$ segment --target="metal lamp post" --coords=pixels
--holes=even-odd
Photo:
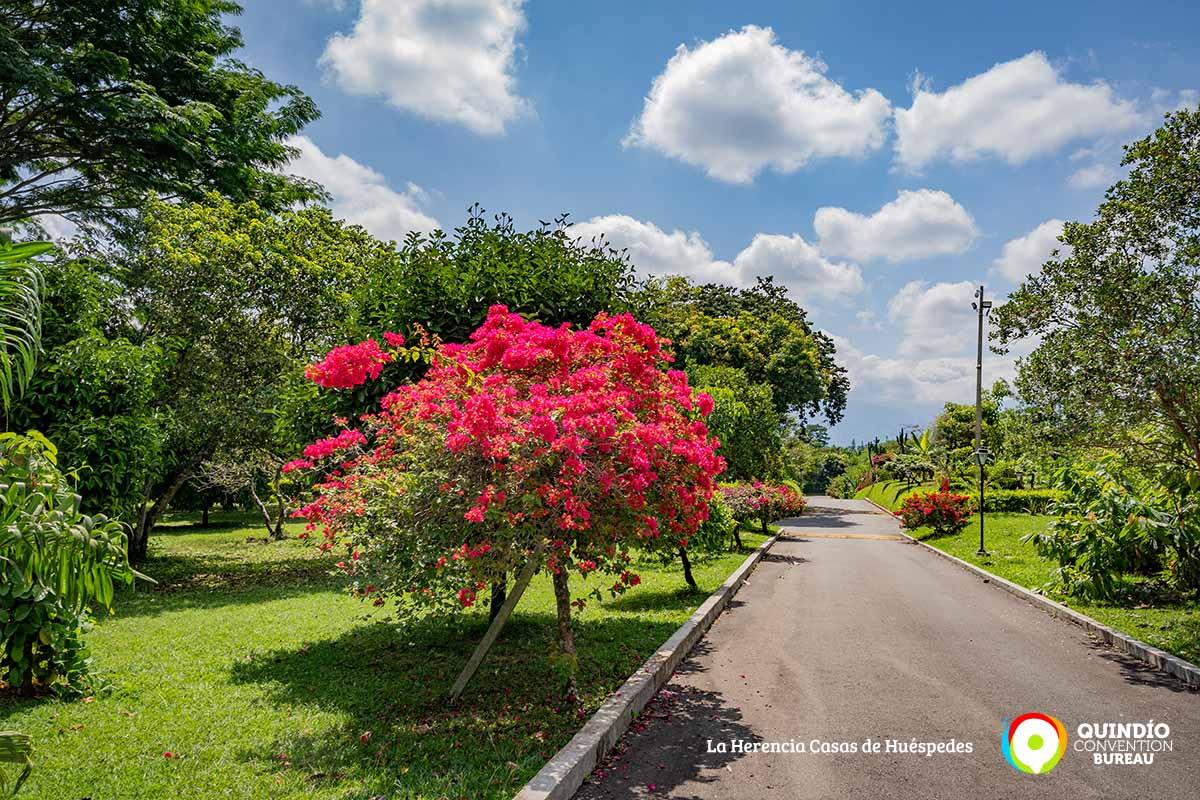
[[[983,338],[985,317],[989,316],[992,302],[984,300],[984,286],[980,285],[974,294],[977,301],[972,303],[972,308],[978,312],[977,367],[975,429],[975,459],[980,471],[979,517],[980,521],[980,545],[977,555],[984,556],[988,555],[984,547],[984,495],[985,467],[988,457],[988,452],[982,441],[982,372]]]

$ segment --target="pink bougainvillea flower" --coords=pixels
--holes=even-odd
[[[371,338],[361,343],[335,348],[328,353],[325,359],[306,368],[305,375],[323,388],[347,389],[360,385],[370,379],[378,378],[385,364],[392,360],[392,355],[380,349],[378,343]],[[404,342],[401,336],[400,343]]]

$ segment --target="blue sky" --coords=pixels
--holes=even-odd
[[[1062,220],[1087,219],[1118,171],[1121,144],[1146,134],[1166,110],[1197,102],[1200,12],[1193,3],[1158,3],[1152,12],[1121,3],[547,3],[507,0],[248,0],[238,24],[247,42],[242,58],[278,80],[298,85],[316,100],[324,115],[296,143],[304,153],[292,170],[323,181],[332,192],[334,211],[384,237],[400,238],[409,229],[459,225],[471,203],[509,212],[525,227],[566,210],[586,234],[604,231],[646,272],[680,272],[737,285],[769,271],[789,286],[819,327],[834,335],[855,385],[845,421],[834,429],[835,442],[891,434],[902,424],[926,423],[946,400],[972,400],[974,327],[969,305],[971,285],[982,282],[1001,298],[1046,257]],[[1012,360],[992,358],[986,376],[1012,375]]]

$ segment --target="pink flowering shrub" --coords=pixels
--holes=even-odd
[[[803,512],[806,504],[804,497],[793,487],[786,484],[771,484],[756,481],[752,483],[738,483],[726,485],[721,488],[726,503],[735,519],[742,523],[758,521],[765,532],[769,523],[778,519],[796,516]]]
[[[640,581],[630,569],[629,547],[674,552],[708,516],[708,503],[724,465],[703,420],[712,408],[711,397],[691,391],[684,373],[667,369],[671,359],[653,330],[628,316],[599,315],[586,330],[543,326],[495,305],[467,344],[443,344],[434,349],[426,377],[388,393],[379,412],[362,417],[360,427],[311,444],[291,467],[322,470],[313,498],[296,513],[323,537],[322,548],[344,547],[349,555],[339,566],[355,580],[355,591],[379,604],[401,597],[400,614],[468,608],[484,588],[515,574],[532,556],[553,573],[560,615],[560,649],[573,656],[568,575],[607,574],[603,588],[616,595]],[[412,356],[402,343],[388,339],[389,351],[371,341],[333,351],[308,374],[320,384],[341,389],[372,378],[389,359]],[[594,583],[590,595],[601,596],[601,586]],[[561,626],[565,606],[569,627]]]

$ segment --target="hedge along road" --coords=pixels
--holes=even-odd
[[[861,501],[814,497],[802,518],[781,522],[787,532],[606,763],[575,796],[580,799],[650,797],[707,798],[1056,798],[1196,798],[1200,779],[1200,695],[1172,679],[1094,642],[1077,626],[1055,618],[899,536],[897,522]],[[1167,723],[1172,752],[1155,751],[1152,764],[1096,766],[1091,752],[1075,750],[1080,723],[1150,723]],[[1010,767],[1001,750],[1003,720],[1029,711],[1059,718],[1067,730],[1067,751],[1047,774],[1029,775]],[[807,751],[813,742],[856,744],[853,753],[736,752],[736,744],[801,743]],[[971,743],[973,752],[926,755],[885,751],[888,739],[908,745],[930,742]],[[862,753],[867,738],[882,744],[880,753]],[[1145,747],[1104,741],[1103,747]]]

